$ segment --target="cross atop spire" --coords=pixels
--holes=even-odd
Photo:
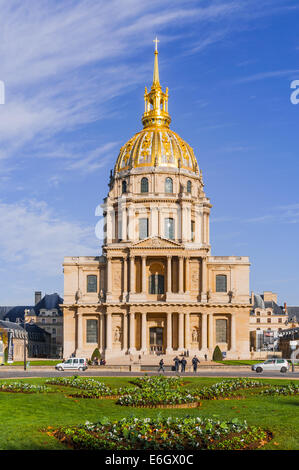
[[[158,43],[160,42],[157,38],[156,36],[155,40],[152,41],[155,43],[155,52],[158,52]]]

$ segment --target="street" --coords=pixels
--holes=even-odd
[[[35,370],[32,368],[26,371],[22,370],[10,370],[0,371],[0,379],[19,378],[35,378],[58,377],[66,377],[76,375],[84,377],[129,377],[148,375],[157,375],[158,371],[126,372],[128,371],[98,370],[95,369],[83,371],[85,372],[75,370],[59,372],[52,368],[46,368]],[[180,376],[193,377],[221,377],[228,378],[239,377],[256,378],[254,379],[266,378],[295,380],[299,380],[299,371],[293,372],[282,373],[274,371],[265,372],[258,374],[252,371],[248,367],[248,371],[244,370],[211,370],[198,370],[196,374],[191,372],[179,373]],[[168,371],[162,374],[168,376],[175,376],[177,373]]]

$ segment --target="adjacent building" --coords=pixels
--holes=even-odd
[[[57,293],[46,295],[43,298],[40,291],[35,292],[35,305],[31,306],[0,307],[5,311],[3,316],[5,320],[16,323],[29,325],[31,335],[37,340],[29,342],[29,354],[32,354],[32,357],[62,357],[63,353],[63,314],[60,306],[64,301]],[[32,325],[35,325],[34,329]]]

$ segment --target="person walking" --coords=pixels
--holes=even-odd
[[[158,371],[159,373],[162,369],[163,372],[165,372],[164,365],[164,361],[162,358],[159,363],[159,367]]]
[[[180,362],[181,364],[181,372],[185,372],[187,362],[185,358],[183,357]]]
[[[205,354],[204,357],[205,357],[205,361],[207,361],[208,357],[207,359],[207,354]]]
[[[200,363],[200,362],[196,355],[195,355],[192,360],[193,370],[194,373],[198,372],[197,371],[198,364]]]
[[[179,370],[179,365],[180,361],[178,356],[177,356],[172,360],[174,361],[175,371],[176,372],[180,371]]]

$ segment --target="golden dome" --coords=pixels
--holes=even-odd
[[[198,172],[198,165],[192,148],[173,131],[165,126],[146,128],[136,134],[121,148],[116,164],[116,171],[118,172],[134,168],[151,167],[165,167],[181,168],[196,173]]]
[[[198,165],[192,148],[174,132],[169,127],[171,120],[168,110],[168,88],[163,93],[159,80],[157,40],[156,38],[155,59],[154,63],[153,84],[149,93],[145,87],[144,101],[145,99],[145,109],[142,118],[144,129],[132,137],[121,149],[115,167],[115,171],[119,172],[135,168],[150,167],[166,167],[181,168],[198,174]]]

